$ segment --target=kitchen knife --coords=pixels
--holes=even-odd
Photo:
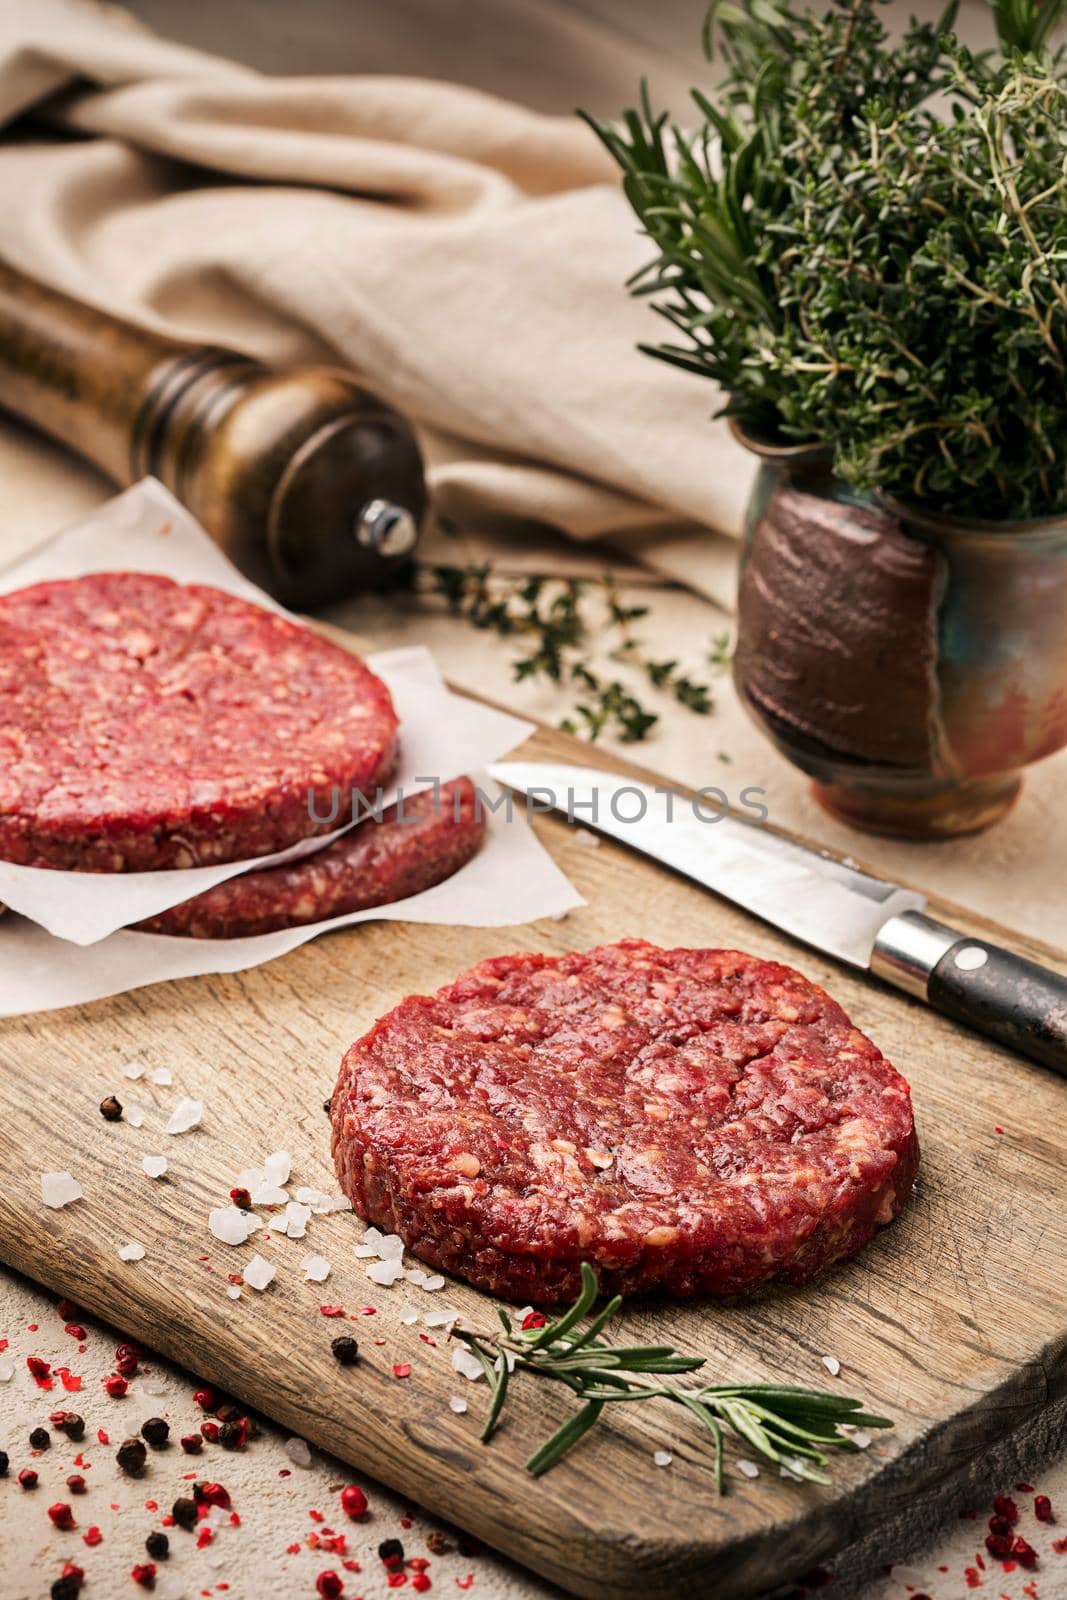
[[[498,782],[525,795],[527,812],[560,811],[572,821],[614,838],[690,878],[819,951],[874,974],[952,1018],[1067,1076],[1067,978],[981,938],[965,936],[925,914],[926,898],[791,841],[760,824],[725,813],[721,805],[669,785],[654,786],[603,771],[551,763],[504,762],[488,769]]]

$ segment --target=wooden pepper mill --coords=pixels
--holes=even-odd
[[[241,570],[287,605],[311,609],[367,588],[382,587],[415,547],[427,499],[421,454],[407,421],[341,370],[318,367],[281,371],[221,347],[195,345],[132,325],[38,283],[0,261],[0,405],[76,450],[122,486],[152,473],[180,499]]]

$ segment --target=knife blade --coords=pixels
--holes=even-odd
[[[794,842],[754,820],[749,822],[673,785],[653,785],[592,768],[542,762],[502,762],[489,767],[492,778],[525,796],[529,814],[556,810],[575,823],[611,837],[669,867],[815,949],[883,979],[961,1023],[1067,1076],[1067,978],[983,938],[967,936],[926,914],[926,896],[863,872],[846,862]]]

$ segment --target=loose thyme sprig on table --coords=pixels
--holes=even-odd
[[[606,1404],[660,1399],[683,1406],[712,1436],[717,1490],[725,1492],[724,1427],[762,1457],[807,1481],[829,1485],[827,1451],[855,1452],[859,1447],[838,1429],[841,1425],[864,1428],[890,1428],[891,1420],[865,1413],[861,1401],[825,1391],[770,1384],[679,1387],[664,1380],[696,1371],[704,1365],[704,1357],[682,1355],[667,1345],[611,1346],[600,1335],[622,1305],[621,1295],[612,1299],[583,1327],[599,1294],[596,1274],[588,1263],[581,1264],[582,1290],[572,1306],[556,1320],[519,1328],[502,1308],[496,1308],[504,1332],[490,1336],[458,1327],[453,1336],[465,1342],[481,1363],[491,1390],[491,1405],[480,1439],[489,1443],[498,1427],[514,1372],[523,1372],[566,1385],[583,1404],[530,1457],[525,1466],[536,1477],[550,1469],[594,1426]]]
[[[692,679],[674,658],[658,660],[647,655],[632,626],[650,613],[647,605],[626,605],[612,577],[559,579],[543,575],[508,575],[494,572],[487,562],[461,564],[437,564],[421,569],[418,582],[423,593],[443,598],[450,611],[480,629],[525,642],[527,648],[511,662],[515,682],[543,678],[562,686],[572,686],[578,697],[573,711],[559,723],[564,732],[583,735],[592,743],[605,732],[625,743],[643,742],[659,719],[621,679],[608,677],[592,667],[590,647],[596,635],[606,636],[608,659],[639,671],[653,688],[671,696],[675,702],[698,715],[709,715],[714,705],[710,684]],[[726,639],[719,635],[708,654],[709,663],[719,672],[727,665]]]

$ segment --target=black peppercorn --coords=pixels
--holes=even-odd
[[[59,1425],[64,1434],[73,1442],[79,1442],[84,1438],[85,1428],[84,1419],[78,1414],[71,1412],[65,1412],[62,1421]]]
[[[142,1424],[140,1432],[143,1438],[155,1449],[162,1449],[166,1444],[170,1433],[169,1424],[161,1417],[151,1417]]]
[[[9,1466],[9,1457],[7,1452],[0,1450],[0,1477],[7,1477]]]
[[[331,1344],[331,1351],[336,1361],[345,1366],[354,1364],[358,1357],[358,1342],[353,1338],[345,1334],[334,1339]]]
[[[140,1438],[132,1437],[125,1440],[118,1449],[116,1459],[121,1470],[131,1476],[141,1476],[144,1470],[147,1456],[146,1446]]]
[[[180,1497],[174,1501],[171,1511],[175,1524],[186,1530],[192,1529],[199,1520],[196,1500],[188,1497]]]
[[[154,1560],[166,1560],[169,1555],[169,1541],[165,1533],[158,1531],[153,1531],[146,1538],[145,1545],[148,1555]]]
[[[123,1107],[117,1098],[113,1095],[109,1095],[101,1101],[99,1109],[104,1119],[113,1122],[118,1120],[122,1117]]]
[[[323,1108],[326,1115],[330,1115],[332,1110],[332,1098],[328,1098],[324,1100]]]
[[[404,1548],[400,1540],[393,1538],[382,1541],[378,1548],[378,1554],[383,1563],[389,1566],[400,1566],[404,1560]]]
[[[236,1450],[243,1445],[245,1437],[245,1430],[240,1420],[231,1419],[224,1422],[220,1430],[219,1441],[223,1448],[230,1450]]]
[[[215,1415],[221,1424],[235,1419],[240,1415],[238,1406],[233,1401],[224,1401],[215,1409]]]
[[[81,1579],[72,1574],[64,1574],[53,1581],[50,1590],[51,1600],[76,1600],[81,1588]]]
[[[51,1439],[49,1431],[42,1427],[37,1427],[31,1431],[29,1438],[29,1442],[32,1448],[36,1450],[46,1450],[50,1447]]]
[[[467,1557],[475,1557],[481,1554],[483,1548],[480,1541],[472,1535],[457,1530],[457,1550],[460,1555]]]

